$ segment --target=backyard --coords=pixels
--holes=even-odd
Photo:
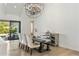
[[[10,23],[11,22],[0,21],[0,37],[3,38],[9,37],[11,33],[12,37],[17,31],[17,30],[16,26],[12,24],[11,26]],[[7,39],[8,39],[9,38],[7,38]]]

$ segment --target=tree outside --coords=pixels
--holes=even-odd
[[[7,22],[0,22],[0,34],[5,34],[9,33],[9,28],[10,30],[9,26],[9,23]]]
[[[10,33],[14,33],[18,31],[17,30],[15,27],[11,27],[10,29],[9,22],[0,22],[0,34],[6,34],[12,32]]]

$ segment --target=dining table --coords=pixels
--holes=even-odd
[[[33,40],[40,43],[39,51],[40,53],[44,51],[49,51],[50,49],[50,44],[51,40],[49,39],[39,38],[37,38]],[[45,50],[43,50],[44,45],[46,45],[47,46]]]

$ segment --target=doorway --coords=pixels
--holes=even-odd
[[[0,40],[18,40],[19,38],[18,37],[18,33],[22,32],[21,31],[21,22],[19,21],[12,21],[4,20],[0,20]]]

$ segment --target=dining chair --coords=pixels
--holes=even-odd
[[[32,38],[30,36],[26,36],[27,38],[27,44],[30,49],[30,55],[32,55],[32,50],[35,48],[39,48],[40,46],[41,45],[33,44]]]
[[[22,38],[21,33],[17,33],[19,38],[19,46],[21,49],[22,43]]]
[[[22,46],[24,50],[27,50],[27,41],[26,34],[22,34]]]
[[[27,39],[25,35],[26,34],[20,33],[18,34],[19,38],[19,47],[24,48],[22,49],[27,50]]]

